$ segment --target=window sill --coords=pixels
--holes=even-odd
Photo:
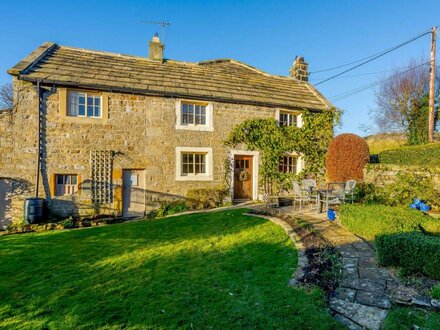
[[[212,181],[213,179],[212,175],[194,175],[180,176],[180,175],[176,177],[176,181]]]
[[[200,131],[214,131],[213,127],[205,125],[183,125],[177,124],[175,127],[176,130],[183,130]]]
[[[63,117],[63,121],[66,122],[70,123],[83,124],[106,124],[107,122],[108,121],[104,118],[92,117],[69,116],[67,115]]]

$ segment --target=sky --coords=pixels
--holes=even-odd
[[[161,33],[160,25],[140,23],[143,21],[164,21],[172,23],[165,31],[165,57],[176,60],[189,61],[199,61],[218,58],[233,58],[272,74],[287,76],[295,56],[302,55],[309,64],[310,82],[314,84],[350,67],[318,73],[313,72],[349,63],[393,47],[440,24],[440,1],[379,0],[289,1],[129,1],[81,1],[50,1],[14,1],[0,0],[0,13],[8,13],[0,19],[0,84],[11,82],[11,77],[5,72],[45,41],[52,41],[62,45],[141,56],[148,56],[148,44],[155,32]],[[342,76],[321,84],[317,88],[338,108],[344,112],[341,126],[337,133],[350,132],[365,136],[369,131],[364,129],[371,126],[371,112],[375,107],[375,95],[378,85],[362,90],[362,86],[371,85],[391,74],[391,70],[405,66],[412,59],[430,58],[430,36],[426,35],[414,42]]]

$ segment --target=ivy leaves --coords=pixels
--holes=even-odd
[[[305,175],[317,177],[323,175],[325,167],[325,159],[327,147],[333,136],[333,126],[339,122],[340,114],[335,110],[317,113],[304,110],[302,113],[303,127],[299,128],[295,126],[280,127],[275,119],[267,119],[259,118],[247,120],[240,124],[234,127],[225,143],[228,146],[235,147],[240,144],[244,144],[250,150],[260,150],[262,162],[260,168],[260,175],[262,178],[266,192],[274,187],[280,189],[288,179],[292,179],[292,174],[279,172],[279,163],[280,157],[290,152],[296,152],[301,154],[306,163],[306,170],[301,173],[304,177]]]

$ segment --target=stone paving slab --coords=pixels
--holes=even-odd
[[[369,329],[379,329],[383,321],[387,315],[387,310],[382,309],[377,307],[369,306],[354,302],[350,302],[345,300],[339,299],[332,299],[330,302],[330,308],[342,316],[351,321],[355,323],[355,325],[361,328],[363,327]]]

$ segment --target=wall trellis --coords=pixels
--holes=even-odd
[[[92,203],[102,204],[113,203],[112,175],[113,165],[114,152],[107,150],[91,150],[90,154],[91,172],[91,195]]]

